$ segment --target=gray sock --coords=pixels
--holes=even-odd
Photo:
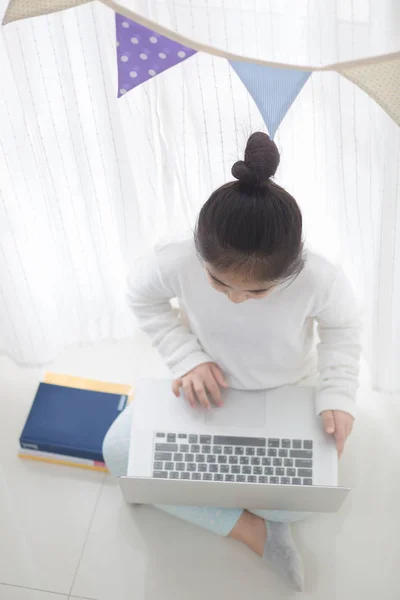
[[[302,559],[294,543],[291,533],[289,524],[285,523],[266,521],[267,537],[263,555],[263,560],[270,564],[298,591],[302,591],[304,586],[304,572]]]

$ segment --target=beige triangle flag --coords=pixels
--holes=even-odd
[[[343,65],[343,67],[337,64],[335,70],[343,76],[358,86],[377,102],[396,123],[400,126],[400,52],[389,56],[382,60],[382,56],[376,59],[370,59],[369,63],[362,61],[352,66]]]
[[[44,15],[60,11],[87,3],[93,0],[11,0],[8,5],[7,9],[4,16],[2,24],[5,25],[11,22],[37,16]]]

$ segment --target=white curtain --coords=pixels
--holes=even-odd
[[[251,98],[226,60],[199,54],[117,99],[114,14],[97,2],[64,12],[8,25],[0,31],[0,349],[20,364],[45,363],[67,345],[130,335],[134,325],[124,303],[125,271],[136,263],[134,258],[163,235],[178,235],[192,227],[199,208],[214,188],[230,179],[230,165],[242,154],[247,135],[265,126]],[[296,197],[304,213],[308,245],[343,264],[363,304],[366,326],[365,347],[375,387],[389,391],[400,391],[400,245],[396,231],[400,220],[399,201],[400,132],[390,118],[357,87],[334,73],[314,73],[308,81],[282,123],[276,138],[282,157],[276,180]],[[302,65],[320,65],[400,50],[400,6],[396,0],[324,0],[253,0],[125,0],[124,4],[159,23],[195,39],[249,56]]]

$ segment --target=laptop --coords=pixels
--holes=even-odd
[[[209,412],[199,406],[195,411],[182,396],[178,399],[171,393],[171,380],[143,380],[138,382],[133,404],[128,475],[118,479],[126,502],[136,504],[157,504],[206,505],[255,509],[286,510],[314,512],[338,512],[350,489],[338,486],[338,460],[334,438],[325,433],[315,410],[315,389],[311,387],[287,386],[265,391],[241,391],[230,389],[223,391],[224,407],[213,407]]]

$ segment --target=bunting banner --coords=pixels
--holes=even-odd
[[[305,72],[297,70],[277,68],[239,61],[228,61],[237,74],[245,86],[255,102],[261,114],[266,125],[271,139],[273,139],[278,128],[282,120],[293,102],[311,74],[311,71]]]
[[[340,74],[352,82],[373,98],[396,123],[400,126],[400,55],[384,62],[363,64],[356,65],[345,68],[339,66],[336,70]]]
[[[312,72],[334,71],[350,79],[354,76],[354,83],[373,98],[394,120],[400,126],[399,103],[399,95],[390,91],[397,88],[399,77],[395,76],[395,83],[389,81],[388,72],[393,73],[395,69],[391,63],[400,61],[400,51],[389,54],[341,63],[336,63],[320,67],[284,64],[235,54],[188,38],[157,23],[146,18],[114,0],[101,0],[101,2],[116,12],[146,27],[154,32],[199,52],[203,52],[213,56],[227,59],[231,63],[244,63],[276,69],[298,71],[302,74],[298,83],[300,91],[305,82]],[[373,75],[374,84],[370,85],[367,80]],[[363,71],[367,65],[373,66],[372,70]],[[301,80],[302,76],[305,80],[301,86]],[[389,84],[389,91],[384,89]],[[278,122],[278,115],[273,121]]]
[[[5,25],[11,22],[37,16],[49,14],[91,2],[93,0],[11,0],[8,5],[7,9],[3,18],[2,24]]]
[[[238,55],[191,39],[166,28],[135,12],[114,0],[98,0],[116,13],[117,60],[118,70],[118,98],[153,77],[182,62],[197,52],[203,52],[213,56],[227,59],[249,92],[261,113],[271,136],[273,138],[286,113],[308,79],[313,72],[334,71],[351,81],[376,101],[395,122],[400,126],[400,52],[317,67],[285,64]],[[18,20],[57,12],[91,2],[93,0],[10,0],[3,20],[3,24]]]
[[[115,17],[116,25],[116,36],[118,71],[118,98],[139,85],[192,56],[196,51],[176,42],[116,13]]]

